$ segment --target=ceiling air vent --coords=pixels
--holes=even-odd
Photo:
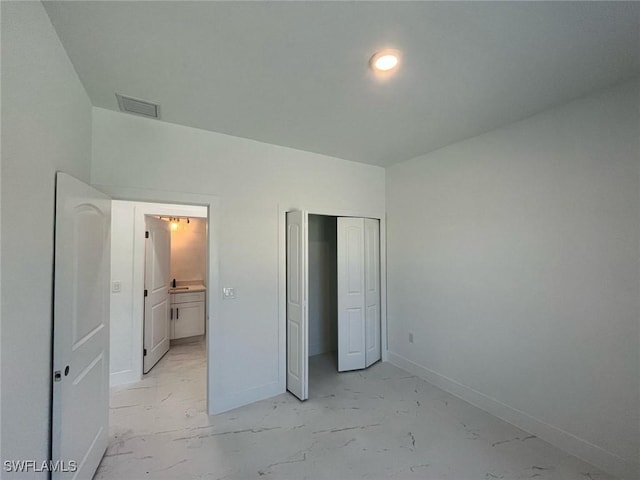
[[[121,111],[151,118],[159,118],[159,112],[160,108],[159,105],[144,101],[116,94],[119,107]]]

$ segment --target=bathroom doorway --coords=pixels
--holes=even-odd
[[[199,341],[203,347],[206,372],[206,326],[208,313],[206,305],[209,267],[208,254],[209,249],[208,210],[202,206],[123,201],[113,200],[112,205],[112,251],[111,274],[112,282],[111,305],[111,387],[140,381],[168,351],[172,343],[177,344],[187,341]],[[164,227],[164,234],[158,234],[160,227]],[[206,386],[201,395],[206,398]],[[152,362],[145,362],[145,358],[152,358]],[[158,250],[165,252],[159,257]],[[158,248],[154,250],[154,239]],[[180,308],[175,305],[185,303]]]
[[[145,262],[144,285],[143,356],[143,373],[147,374],[164,356],[172,346],[184,343],[204,341],[206,312],[205,298],[206,294],[207,250],[207,217],[176,215],[147,215],[145,217]],[[201,214],[194,208],[194,215]]]

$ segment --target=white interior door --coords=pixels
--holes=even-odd
[[[287,323],[287,389],[301,400],[306,400],[308,396],[308,283],[308,213],[303,211],[295,211],[286,213],[286,241],[287,259],[286,266],[287,288],[287,307],[286,311]]]
[[[171,232],[169,222],[150,216],[145,216],[146,227],[145,260],[145,291],[144,314],[144,351],[143,370],[146,374],[164,355],[170,348],[170,297],[169,293],[170,285]]]
[[[88,185],[64,173],[57,173],[56,192],[54,303],[53,399],[52,418],[52,460],[68,462],[75,459],[78,469],[74,472],[52,472],[53,479],[92,478],[107,447],[108,430],[109,381],[110,221],[111,199]]]
[[[380,233],[379,220],[374,219],[364,218],[364,225],[365,295],[365,336],[366,340],[365,349],[365,367],[369,367],[372,364],[381,359],[381,345],[380,341],[381,337],[380,324]]]
[[[365,350],[365,267],[364,244],[364,218],[349,218],[339,217],[337,221],[337,231],[338,313],[338,371],[345,371],[361,369],[366,367]]]

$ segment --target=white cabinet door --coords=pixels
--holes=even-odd
[[[381,351],[380,340],[381,336],[380,323],[380,233],[379,220],[366,218],[364,221],[364,244],[365,274],[365,321],[366,325],[365,332],[366,341],[365,348],[365,366],[368,367],[372,364],[381,359]]]
[[[56,192],[53,367],[54,371],[52,417],[52,459],[67,462],[72,459],[78,462],[77,472],[52,472],[52,479],[92,478],[107,447],[108,430],[109,382],[110,221],[111,198],[66,174],[58,173]]]
[[[145,219],[147,235],[145,246],[145,288],[144,317],[144,351],[143,370],[146,374],[164,355],[170,348],[170,320],[169,316],[170,300],[169,294],[170,280],[171,231],[169,222],[148,215]]]
[[[201,335],[205,334],[204,327],[204,302],[190,302],[188,303],[180,303],[172,305],[173,315],[173,319],[174,337],[175,339]]]
[[[338,301],[338,371],[347,371],[365,368],[365,267],[364,244],[364,218],[337,218]]]
[[[286,315],[287,327],[287,389],[301,400],[306,400],[308,396],[308,283],[307,273],[308,269],[308,212],[298,211],[286,213],[286,270],[287,290],[286,294],[287,304]]]

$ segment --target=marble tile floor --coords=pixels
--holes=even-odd
[[[337,374],[333,356],[319,356],[310,358],[310,399],[302,403],[288,393],[212,417],[207,416],[205,406],[205,349],[203,341],[175,346],[140,383],[112,389],[111,399],[109,448],[96,474],[95,479],[318,479],[339,480],[362,479],[441,479],[464,480],[521,479],[603,480],[612,478],[590,465],[387,363],[379,363],[366,370]]]

